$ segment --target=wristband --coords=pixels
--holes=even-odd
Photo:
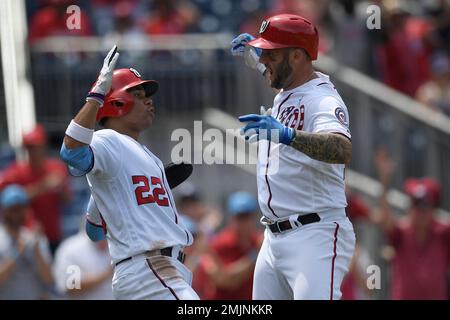
[[[102,107],[104,103],[105,95],[93,92],[89,92],[86,98],[86,101],[93,100],[99,103],[100,105],[100,107]]]
[[[73,120],[72,120],[69,125],[65,133],[65,134],[74,139],[78,141],[89,145],[92,141],[94,131],[95,130],[86,128],[78,124]]]

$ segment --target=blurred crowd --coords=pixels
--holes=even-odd
[[[0,299],[112,299],[111,281],[113,273],[106,240],[93,243],[85,233],[84,228],[87,198],[75,218],[68,219],[70,204],[80,209],[80,200],[73,185],[74,177],[69,176],[66,168],[59,159],[52,158],[47,151],[47,136],[42,126],[38,126],[24,135],[23,144],[27,156],[24,161],[4,160],[0,173]],[[379,148],[373,163],[383,190],[376,203],[371,203],[354,191],[347,189],[348,204],[347,215],[356,227],[357,246],[349,272],[342,285],[343,299],[449,299],[450,243],[450,225],[435,214],[442,196],[439,184],[429,177],[406,179],[403,192],[409,196],[409,207],[399,215],[388,199],[388,191],[397,166],[384,148]],[[257,198],[247,191],[237,191],[224,197],[224,203],[210,203],[193,183],[184,182],[173,191],[182,222],[194,237],[194,244],[186,249],[186,265],[193,273],[193,287],[202,299],[251,299],[253,271],[264,231],[259,221],[260,216]],[[366,242],[361,225],[371,225],[384,241],[378,242],[374,236]],[[64,232],[63,221],[71,221],[73,232]],[[391,288],[382,288],[387,283]],[[381,289],[386,295],[379,295]]]
[[[244,31],[256,35],[264,17],[279,13],[293,13],[302,15],[312,20],[318,27],[320,35],[320,51],[335,57],[339,62],[357,69],[418,100],[431,109],[450,115],[450,0],[427,1],[387,0],[358,1],[352,0],[140,0],[27,0],[29,23],[29,40],[31,44],[50,36],[100,36],[107,44],[126,39],[127,43],[140,43],[144,37],[150,39],[154,35],[194,33],[229,33],[236,35]],[[80,29],[67,29],[67,7],[75,3],[81,7]],[[376,4],[381,10],[379,29],[368,28],[375,13],[368,7]],[[135,52],[121,57],[129,64],[140,55]]]

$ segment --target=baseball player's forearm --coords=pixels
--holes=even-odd
[[[83,107],[79,112],[74,119],[74,122],[83,127],[89,129],[95,129],[96,116],[101,104],[94,100],[88,100]],[[75,139],[65,134],[64,143],[67,149],[74,149],[80,147],[87,145],[86,144]]]
[[[316,160],[328,163],[337,164],[350,164],[352,153],[352,144],[349,139],[340,134],[330,133],[314,133],[296,130],[295,137],[291,142],[290,146]]]
[[[389,233],[391,232],[394,226],[395,222],[392,212],[391,206],[389,204],[387,198],[387,189],[383,187],[382,192],[380,196],[378,201],[379,203],[379,207],[376,211],[375,219],[374,219],[377,224],[382,228],[384,232]]]
[[[251,276],[254,270],[255,262],[254,260],[248,257],[244,257],[226,266],[222,266],[216,269],[215,273],[210,273],[210,276],[214,282],[217,287],[225,289],[234,289],[239,286]]]

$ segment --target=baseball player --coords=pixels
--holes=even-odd
[[[279,91],[274,100],[273,107],[266,111],[263,107],[260,114],[252,114],[239,117],[240,121],[246,123],[241,132],[249,142],[259,141],[259,156],[257,170],[258,199],[263,216],[260,221],[266,226],[264,241],[255,266],[253,299],[337,299],[341,297],[340,285],[346,273],[354,251],[355,237],[351,222],[347,219],[345,211],[346,205],[344,175],[345,165],[350,162],[352,146],[347,108],[327,75],[314,71],[312,61],[318,59],[318,33],[316,27],[308,20],[296,15],[282,14],[268,18],[262,22],[259,39],[243,33],[233,40],[231,52],[235,55],[244,55],[246,62],[268,78],[271,86]]]
[[[91,238],[99,240],[106,235],[114,269],[113,284],[113,293],[116,299],[198,299],[197,295],[191,287],[192,274],[183,264],[184,256],[183,247],[192,244],[192,235],[180,224],[178,215],[162,163],[147,147],[138,142],[141,132],[150,126],[155,116],[155,108],[150,97],[158,90],[159,84],[153,80],[142,80],[140,74],[134,68],[114,70],[119,54],[115,45],[106,57],[98,79],[87,96],[85,105],[68,126],[60,154],[74,174],[80,175],[85,174],[91,190],[93,201],[89,205],[86,231]],[[105,128],[94,132],[95,121]]]

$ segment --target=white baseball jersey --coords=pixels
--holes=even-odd
[[[345,164],[330,164],[313,159],[301,152],[283,144],[263,140],[259,142],[258,164],[257,168],[258,176],[257,181],[259,202],[263,215],[273,220],[296,214],[318,213],[337,208],[345,208],[347,204],[345,194],[344,174]],[[316,72],[318,77],[292,90],[282,91],[275,97],[271,115],[283,124],[298,130],[310,132],[319,132],[338,133],[350,138],[348,111],[343,101],[326,74]]]
[[[163,164],[150,150],[132,138],[109,129],[95,131],[91,146],[94,156],[94,165],[92,170],[86,175],[97,209],[93,203],[88,210],[88,221],[102,227],[107,231],[109,250],[113,263],[149,250],[160,249],[173,246],[186,246],[192,243],[192,235],[181,225],[170,188],[165,176]]]

